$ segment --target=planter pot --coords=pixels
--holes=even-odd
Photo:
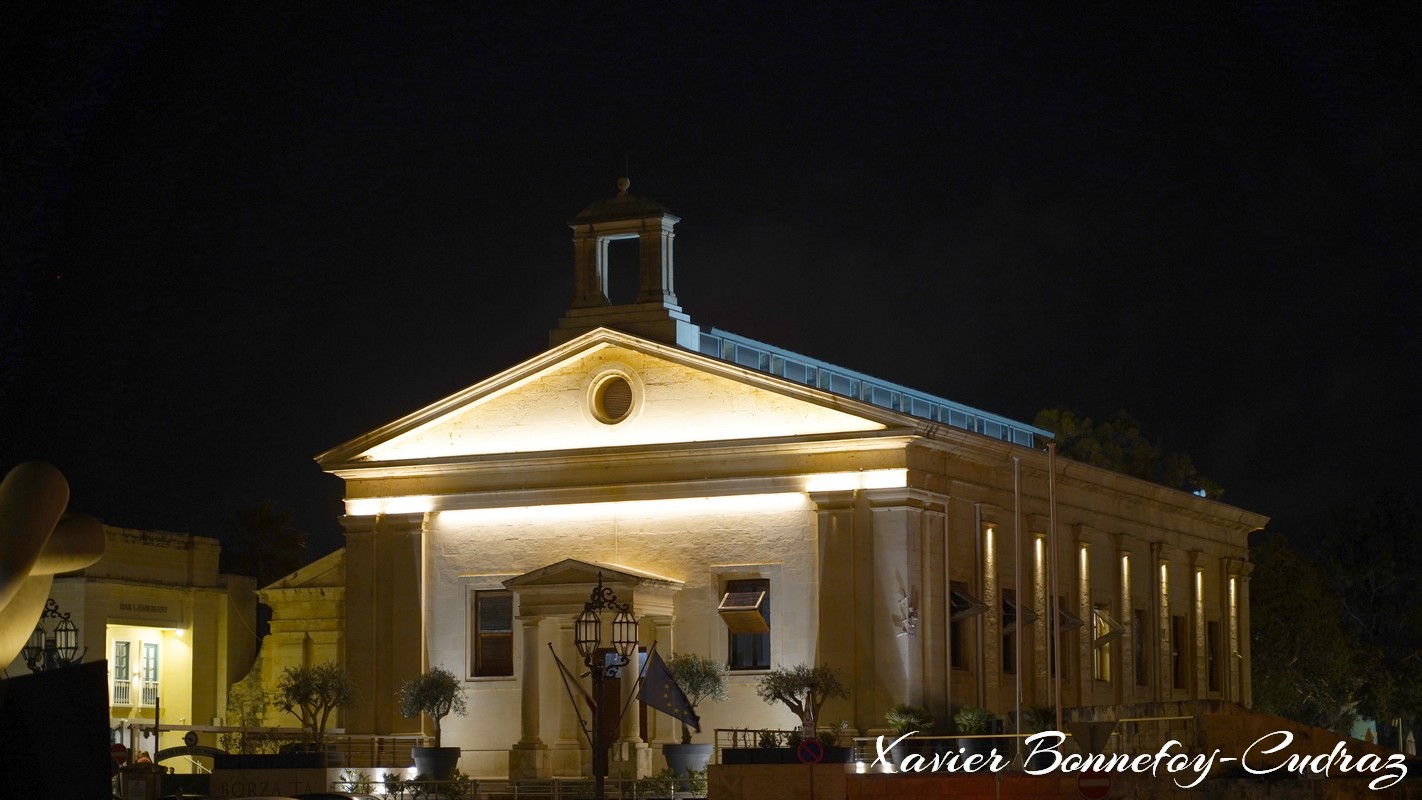
[[[833,763],[846,764],[851,763],[853,757],[854,749],[850,747],[831,746],[826,748],[826,753],[822,763]]]
[[[721,763],[740,765],[755,763],[752,759],[752,755],[756,750],[752,748],[727,748],[722,750],[721,759]]]
[[[450,780],[459,760],[460,754],[460,749],[456,747],[413,747],[412,752],[417,774],[425,776],[430,779],[441,781]]]
[[[696,771],[705,770],[714,750],[714,745],[710,744],[693,743],[689,744],[663,745],[662,752],[668,766],[678,778],[686,778],[689,771]]]
[[[690,771],[704,771],[714,751],[714,745],[710,744],[693,743],[689,744],[663,745],[662,752],[668,766],[679,780],[678,785],[679,791],[691,792],[689,777]]]
[[[997,744],[999,740],[992,738],[960,738],[955,741],[965,757],[974,754],[989,755]]]
[[[901,772],[903,759],[912,751],[910,746],[906,741],[890,747],[888,753],[888,757],[894,772]]]
[[[727,748],[722,751],[722,764],[800,764],[795,748],[784,747],[763,748]]]
[[[1044,769],[1052,764],[1053,757],[1051,753],[1044,752],[1033,755],[1029,749],[1024,748],[1024,769],[1029,770],[1040,769]]]
[[[889,757],[895,772],[902,772],[902,762],[909,754],[918,754],[925,758],[930,758],[933,754],[933,744],[927,741],[910,738],[902,741],[889,749]],[[892,737],[897,738],[897,733]]]

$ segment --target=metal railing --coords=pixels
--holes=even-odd
[[[798,730],[783,729],[733,729],[717,728],[714,732],[714,751],[711,763],[719,764],[724,763],[722,756],[724,750],[728,748],[742,748],[779,747],[787,746],[791,736],[798,733]]]
[[[126,706],[130,705],[131,697],[131,682],[125,678],[121,680],[114,680],[112,684],[112,705],[119,706]]]
[[[471,779],[451,781],[398,781],[388,785],[377,783],[369,788],[369,794],[394,800],[433,800],[437,798],[452,800],[589,800],[596,795],[592,778],[553,778],[534,780],[501,780]],[[605,782],[605,796],[618,800],[643,800],[671,798],[697,798],[707,796],[703,786],[700,792],[669,790],[665,779],[647,778],[637,779],[608,777]],[[330,787],[335,791],[348,791],[350,787],[342,781],[334,781]]]
[[[427,737],[416,734],[398,735],[374,735],[328,734],[326,738],[326,749],[328,753],[332,752],[341,754],[342,766],[366,769],[413,763],[412,748],[422,746],[428,741]]]
[[[801,355],[715,328],[702,328],[700,336],[699,352],[728,362],[892,410],[1028,447],[1036,447],[1034,437],[1045,441],[1054,438],[1048,431],[897,384]]]

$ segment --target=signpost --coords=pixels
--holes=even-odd
[[[1086,800],[1101,800],[1109,795],[1112,784],[1110,773],[1105,772],[1083,772],[1077,776],[1077,789],[1080,796]]]
[[[809,792],[811,800],[815,798],[814,785],[814,765],[820,763],[825,756],[826,752],[825,746],[816,738],[806,738],[796,747],[796,754],[799,761],[810,767],[809,774]]]
[[[797,746],[797,758],[803,763],[813,765],[821,762],[825,756],[825,746],[817,739],[805,739]]]
[[[127,762],[129,750],[123,743],[112,743],[110,750],[111,759],[116,765],[121,766]]]

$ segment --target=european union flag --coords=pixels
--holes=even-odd
[[[677,684],[665,663],[654,648],[648,658],[639,697],[642,702],[667,714],[681,721],[700,732],[699,716],[694,713],[692,706],[684,692]]]

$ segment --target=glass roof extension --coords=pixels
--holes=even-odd
[[[711,327],[702,327],[700,334],[700,353],[725,361],[888,409],[1027,447],[1035,447],[1034,437],[1049,440],[1054,437],[1051,433],[1039,428],[820,361]]]

